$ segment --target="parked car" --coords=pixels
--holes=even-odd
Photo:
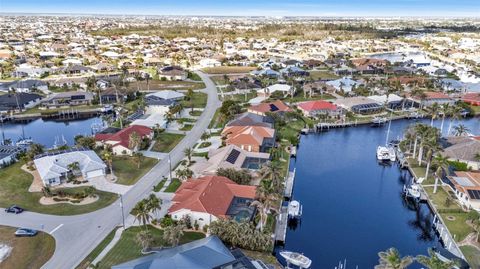
[[[5,212],[9,213],[13,213],[18,214],[23,212],[24,210],[24,209],[16,205],[13,205],[5,209]]]
[[[36,230],[24,228],[20,228],[16,230],[15,235],[15,236],[20,237],[32,237],[36,235],[37,235],[38,231]]]

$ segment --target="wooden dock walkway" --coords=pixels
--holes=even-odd
[[[290,200],[292,196],[296,170],[295,167],[293,171],[289,171],[286,181],[284,192],[284,197],[286,200]]]
[[[275,229],[275,242],[285,242],[287,226],[288,226],[288,207],[286,206],[282,206],[280,212],[277,216],[276,224]]]

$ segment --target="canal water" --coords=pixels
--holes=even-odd
[[[377,252],[393,247],[397,248],[402,255],[411,255],[426,254],[429,247],[441,247],[431,227],[432,216],[427,206],[422,204],[418,210],[408,205],[401,195],[403,185],[411,179],[407,170],[400,170],[396,165],[384,166],[378,164],[375,155],[377,146],[385,143],[387,126],[376,128],[368,126],[359,126],[342,129],[335,129],[325,133],[302,136],[296,160],[292,159],[291,167],[296,167],[296,179],[294,187],[294,198],[303,204],[303,215],[300,223],[288,229],[284,249],[303,253],[313,261],[311,268],[332,269],[342,261],[347,261],[347,268],[373,268],[378,262]],[[405,129],[416,121],[401,120],[392,122],[390,138],[401,137]],[[475,134],[480,134],[480,118],[461,121]],[[422,268],[417,264],[408,268]],[[448,128],[448,120],[444,127]],[[429,120],[423,122],[430,124]]]
[[[0,126],[6,139],[10,139],[14,142],[18,141],[24,134],[26,138],[32,138],[34,142],[42,144],[48,148],[54,146],[56,138],[61,144],[64,137],[68,145],[74,145],[74,137],[77,135],[92,135],[92,124],[100,124],[102,121],[100,117],[95,117],[93,118],[85,119],[61,122],[63,121],[54,121],[52,120],[46,121],[42,119],[37,119],[27,123],[11,123],[7,122]],[[1,134],[0,132],[0,137],[2,140]]]

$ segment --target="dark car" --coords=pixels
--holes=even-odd
[[[9,213],[13,213],[18,214],[23,212],[24,210],[24,209],[16,205],[13,205],[5,209],[5,212]]]
[[[15,236],[20,237],[32,237],[36,235],[37,235],[38,232],[36,230],[24,228],[20,228],[16,230],[15,235]]]

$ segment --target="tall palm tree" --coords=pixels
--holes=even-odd
[[[104,161],[106,161],[109,167],[110,172],[113,176],[113,156],[111,152],[107,150],[104,150],[102,153],[102,157]]]
[[[442,177],[445,172],[448,176],[449,166],[448,158],[440,154],[439,154],[437,155],[436,155],[433,161],[433,162],[437,168],[435,174],[435,182],[434,189],[433,193],[436,193],[437,189],[438,181],[438,179]]]
[[[129,142],[128,140],[129,145],[128,145],[130,149],[132,149],[134,152],[137,151],[137,150],[141,143],[141,139],[140,135],[136,132],[134,130],[129,136]]]
[[[450,111],[450,120],[447,135],[450,135],[451,130],[453,122],[461,117],[462,108],[458,106],[453,106]]]
[[[149,208],[150,212],[154,213],[161,210],[162,200],[158,198],[155,194],[151,193],[153,194],[148,195],[150,196],[146,199],[147,207]]]
[[[131,213],[135,218],[135,220],[139,221],[145,228],[147,228],[147,224],[151,219],[152,218],[151,213],[151,209],[147,201],[145,200],[140,200],[135,206],[132,210]]]
[[[138,232],[135,237],[135,241],[141,246],[143,252],[147,251],[150,247],[153,244],[154,240],[151,234],[148,230]]]
[[[460,124],[453,127],[453,132],[454,136],[467,136],[470,131],[470,129],[463,124]]]
[[[396,249],[392,247],[385,251],[382,251],[378,253],[379,259],[379,264],[375,266],[375,269],[402,269],[406,268],[411,264],[413,263],[413,257],[410,256],[402,257],[401,256],[397,249]]]
[[[438,103],[434,103],[430,108],[430,112],[431,120],[430,126],[434,126],[433,125],[434,120],[438,117],[438,114],[440,110],[440,105],[439,107]]]
[[[427,180],[428,178],[428,176],[432,159],[436,152],[437,152],[441,149],[439,144],[437,140],[435,139],[431,139],[427,141],[425,145],[426,151],[426,158],[427,162],[425,175],[424,179]]]
[[[440,129],[441,134],[443,135],[443,129],[444,125],[445,117],[450,114],[451,107],[450,106],[448,103],[446,103],[441,106],[442,118]]]
[[[177,225],[173,225],[169,226],[164,229],[163,239],[171,245],[176,247],[179,243],[180,239],[183,235],[184,233],[185,225],[182,223],[178,223]]]
[[[135,152],[134,154],[133,152],[134,161],[137,165],[137,169],[140,169],[141,164],[144,158],[144,157],[143,153],[139,152]]]
[[[440,259],[432,249],[429,249],[428,252],[429,256],[419,255],[416,257],[416,261],[417,261],[423,265],[430,269],[450,269],[454,267],[457,263],[454,261],[444,261]]]

